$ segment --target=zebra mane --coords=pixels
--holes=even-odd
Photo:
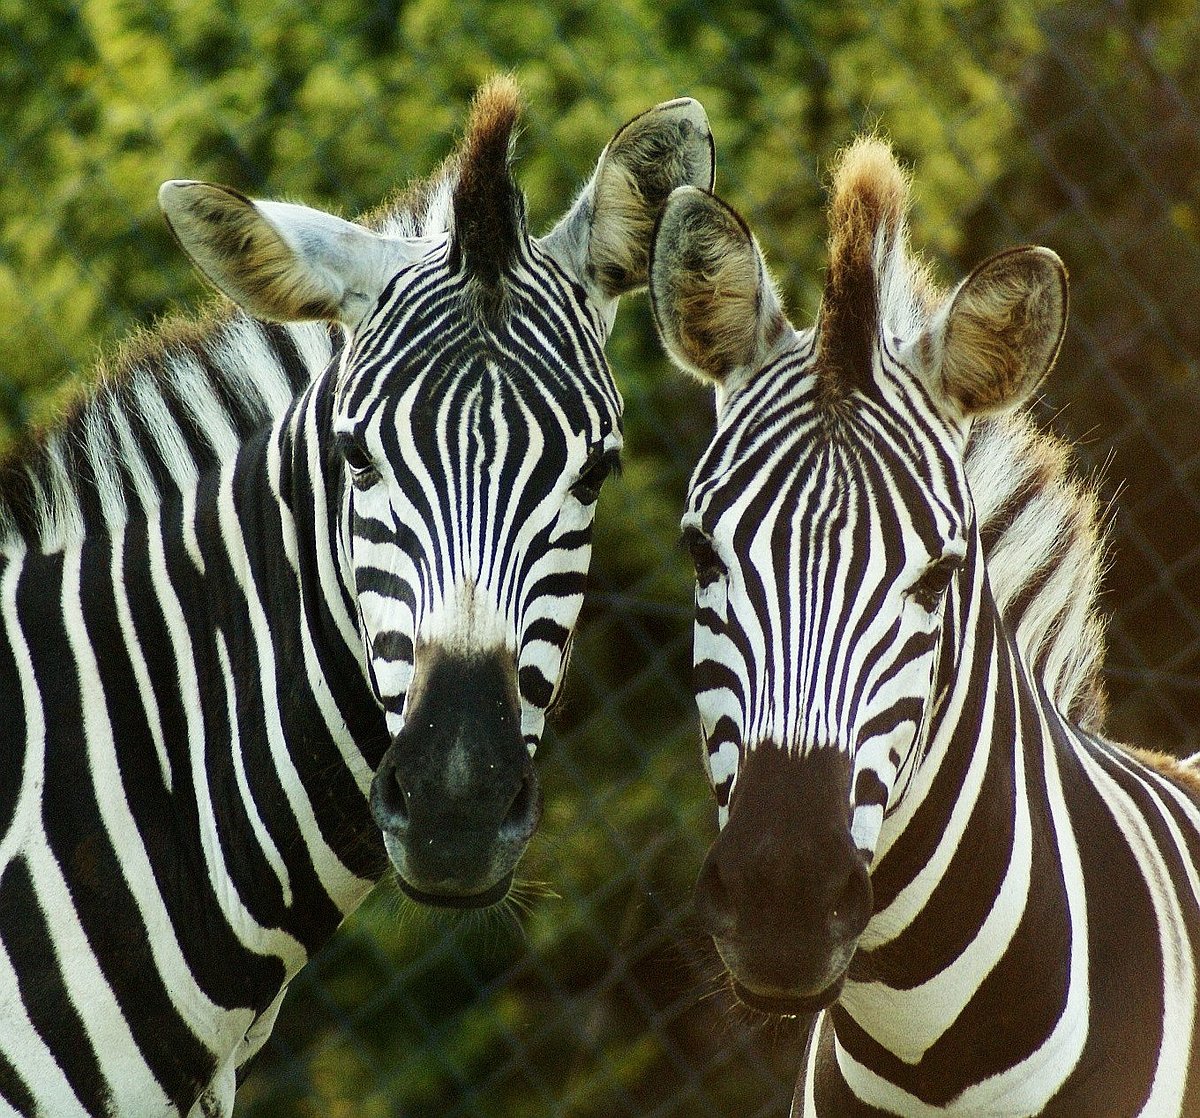
[[[341,344],[340,328],[321,323],[267,324],[254,319],[221,297],[197,318],[176,317],[137,333],[97,367],[48,425],[20,436],[0,459],[0,550],[26,546],[52,553],[84,539],[93,526],[112,528],[127,521],[135,509],[157,508],[166,493],[190,490],[201,472],[232,460],[247,438],[279,416],[308,382],[323,370]],[[477,95],[461,142],[430,177],[413,183],[359,220],[385,235],[416,238],[448,234],[476,283],[479,307],[486,312],[498,302],[497,287],[524,222],[524,202],[509,173],[510,148],[521,106],[515,81],[502,75],[487,83]]]
[[[1071,451],[1068,443],[1037,427],[1025,411],[976,420],[968,440],[965,463],[992,592],[1002,617],[1023,658],[1058,710],[1074,723],[1095,732],[1103,728],[1108,703],[1101,673],[1105,654],[1105,619],[1097,605],[1106,549],[1096,487],[1077,478],[1071,467]]]
[[[451,240],[451,266],[464,268],[473,283],[477,309],[489,317],[503,306],[505,274],[517,257],[526,233],[524,197],[512,176],[511,158],[522,109],[521,95],[514,79],[500,74],[481,87],[473,102],[462,140],[431,177],[406,189],[389,203],[365,216],[363,223],[389,236],[419,238],[449,233]]]
[[[182,493],[193,487],[200,473],[232,459],[246,439],[284,411],[299,389],[329,362],[338,339],[321,323],[279,325],[260,323],[223,301],[195,319],[175,318],[137,333],[97,367],[48,425],[23,434],[0,461],[0,551],[23,545],[46,552],[59,551],[84,539],[93,528],[112,529],[128,521],[136,509],[153,510],[171,491]]]
[[[834,164],[829,211],[829,262],[817,324],[821,380],[825,401],[834,405],[856,389],[870,390],[870,374],[883,322],[902,337],[918,331],[939,298],[923,265],[908,252],[905,216],[909,197],[909,180],[886,141],[874,136],[861,136],[839,152]]]

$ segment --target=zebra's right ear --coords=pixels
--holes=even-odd
[[[1069,304],[1067,268],[1052,250],[1031,245],[1005,250],[984,261],[966,278],[920,340],[920,352],[932,390],[965,417],[1014,408],[1029,398],[1054,364],[1064,338]]]
[[[410,246],[324,212],[291,203],[253,201],[229,187],[209,183],[173,180],[160,187],[159,203],[170,229],[194,265],[213,285],[257,317],[275,321],[332,320],[354,327],[374,304],[388,279],[414,254]]]
[[[655,219],[672,189],[688,184],[711,190],[714,179],[714,144],[705,108],[692,98],[680,98],[657,105],[632,119],[617,132],[601,154],[595,173],[570,210],[540,243],[584,285],[593,301],[601,305],[646,285],[649,248]]]
[[[672,193],[659,218],[653,237],[649,273],[650,296],[656,325],[668,354],[683,370],[722,386],[734,370],[762,365],[787,325],[781,304],[754,237],[740,215],[716,196],[685,186]]]

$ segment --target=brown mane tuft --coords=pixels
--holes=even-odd
[[[502,299],[502,277],[514,259],[525,235],[524,200],[511,175],[511,151],[522,108],[521,94],[512,76],[500,75],[491,79],[476,95],[461,146],[454,158],[458,176],[453,190],[454,252],[492,303]]]
[[[829,265],[820,313],[820,349],[830,397],[842,397],[856,387],[866,387],[870,379],[879,320],[882,253],[901,234],[909,184],[886,141],[871,136],[859,138],[839,153],[834,167],[829,219]]]

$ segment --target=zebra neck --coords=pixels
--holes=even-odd
[[[200,827],[210,826],[225,853],[223,865],[208,867],[217,879],[224,875],[233,895],[257,898],[240,916],[248,938],[261,932],[266,950],[284,956],[289,972],[299,967],[365,895],[386,864],[377,827],[370,818],[367,797],[374,764],[385,745],[383,719],[365,681],[335,556],[336,488],[330,488],[324,428],[322,377],[270,428],[247,440],[234,462],[201,481],[196,500],[195,535],[203,594],[211,622],[211,634],[196,642],[196,656],[205,658],[200,674],[213,694],[200,697],[205,706],[226,706],[226,742],[209,730],[207,787],[200,791]],[[299,943],[305,954],[288,953],[273,941],[281,931]]]
[[[997,1075],[996,1086],[1040,1045],[1047,1059],[1069,1069],[1079,1052],[1068,1050],[1078,1037],[1059,1030],[1053,1014],[1031,1029],[1013,992],[1037,985],[1039,1004],[1061,1008],[1070,996],[1067,968],[1058,962],[1069,952],[1072,919],[1056,867],[1034,867],[1036,848],[1063,821],[1045,780],[1047,761],[1063,749],[1063,722],[1033,680],[991,596],[977,548],[974,576],[946,624],[952,645],[943,652],[934,712],[917,772],[898,809],[889,820],[872,876],[877,910],[863,938],[855,975],[830,1017],[845,1068],[866,1067],[897,1089],[890,1102],[927,1095],[931,1082],[942,1084],[948,1100],[972,1083]],[[964,1058],[963,1053],[988,1053],[985,1069]]]

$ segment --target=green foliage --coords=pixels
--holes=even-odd
[[[1012,113],[1000,91],[1000,73],[958,34],[957,15],[930,0],[894,5],[718,5],[620,0],[607,4],[419,0],[366,6],[349,2],[61,0],[41,5],[5,0],[0,5],[0,48],[10,60],[0,77],[7,136],[0,147],[5,222],[0,240],[0,311],[8,325],[0,347],[9,430],[43,413],[46,390],[91,363],[92,353],[176,301],[191,302],[198,288],[157,215],[153,197],[160,180],[186,176],[226,181],[252,193],[293,197],[352,213],[370,207],[414,176],[428,173],[448,148],[475,85],[498,68],[517,72],[530,103],[521,167],[536,226],[557,218],[616,125],[649,104],[686,90],[709,108],[721,147],[721,186],[759,228],[803,314],[812,314],[818,291],[821,225],[817,168],[856,127],[878,119],[906,155],[919,162],[935,248],[953,249],[950,221],[995,175]],[[1034,36],[1029,19],[989,15],[977,38],[1007,45],[984,53],[1016,59]]]
[[[155,210],[157,184],[170,177],[214,178],[260,196],[286,196],[353,215],[433,169],[449,149],[475,86],[496,69],[516,72],[529,102],[518,162],[535,229],[545,229],[565,209],[617,125],[654,102],[686,92],[705,102],[718,143],[718,189],[751,220],[798,324],[816,314],[824,265],[823,176],[836,149],[860,129],[882,130],[917,171],[913,237],[948,278],[998,243],[1042,237],[1069,258],[1087,317],[1128,396],[1139,358],[1177,378],[1192,370],[1198,267],[1184,273],[1190,301],[1168,297],[1181,276],[1157,268],[1163,256],[1196,256],[1197,32],[1187,4],[1126,5],[1127,26],[1089,18],[1086,4],[968,0],[741,0],[613,0],[601,5],[574,0],[0,0],[0,316],[0,441],[48,415],[102,349],[175,306],[196,306],[202,292]],[[775,1036],[746,1029],[711,1000],[712,967],[687,922],[687,896],[713,823],[697,753],[688,679],[690,583],[674,541],[687,476],[709,434],[713,408],[705,390],[667,369],[643,298],[624,306],[608,350],[626,399],[626,470],[602,498],[591,593],[556,737],[539,760],[548,796],[542,836],[529,855],[519,915],[446,928],[418,918],[384,887],[296,982],[273,1039],[240,1095],[240,1114],[453,1117],[778,1115],[784,1111],[801,1042],[798,1027]],[[1148,193],[1163,215],[1154,244],[1138,253]],[[1087,214],[1066,221],[1065,182],[1086,182]],[[1096,156],[1151,135],[1144,153],[1116,160]],[[1114,408],[1111,389],[1084,417],[1099,428]],[[1163,414],[1181,446],[1196,424]],[[1164,306],[1170,329],[1156,334],[1145,322]],[[1111,108],[1084,111],[1090,96]]]

